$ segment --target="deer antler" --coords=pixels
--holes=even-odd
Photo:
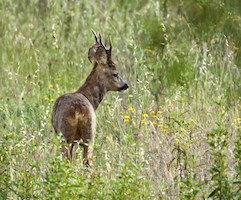
[[[94,35],[96,42],[96,43],[100,44],[99,43],[106,49],[104,50],[108,50],[106,48],[107,41],[105,38],[105,43],[103,46],[101,36],[100,32],[99,34],[99,41],[98,43],[98,38],[95,31],[92,29],[91,30]],[[112,46],[110,36],[109,38],[109,42],[110,46],[109,50],[111,53]]]
[[[105,45],[103,45],[101,37],[101,34],[99,32],[99,39],[100,43],[104,48],[107,52],[106,45],[106,38],[105,41]]]
[[[106,48],[107,42],[106,37],[105,39],[105,43],[104,44]]]
[[[94,30],[92,28],[91,30],[94,35],[96,42],[97,43],[99,43],[97,37],[97,36]]]
[[[99,32],[99,41],[102,46],[104,46],[102,43],[101,34]]]

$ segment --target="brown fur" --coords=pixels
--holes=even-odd
[[[93,32],[97,43],[91,46],[88,53],[88,58],[93,65],[93,69],[83,85],[74,93],[70,93],[59,97],[56,101],[53,108],[51,121],[54,129],[57,134],[62,133],[64,138],[70,146],[70,149],[62,145],[62,154],[66,156],[70,161],[72,158],[72,153],[74,145],[78,144],[84,147],[83,159],[86,166],[92,167],[92,148],[96,131],[96,118],[95,111],[104,97],[107,91],[115,91],[126,90],[129,86],[117,75],[117,69],[111,58],[111,41],[110,44],[110,49],[107,50],[101,41],[101,36],[99,36],[99,42],[94,31]]]

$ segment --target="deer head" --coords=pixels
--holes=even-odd
[[[112,50],[112,45],[110,39],[109,40],[109,44],[110,46],[108,50],[106,47],[106,39],[105,41],[105,45],[103,44],[101,39],[101,35],[99,33],[99,40],[94,30],[91,31],[93,32],[95,39],[96,43],[90,47],[89,51],[88,52],[88,58],[95,68],[96,68],[97,72],[97,79],[98,77],[100,83],[104,85],[107,91],[118,91],[125,90],[129,87],[128,86],[122,79],[118,74],[118,71],[116,65],[112,60],[111,52]]]

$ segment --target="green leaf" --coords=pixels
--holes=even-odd
[[[215,196],[216,194],[219,190],[219,188],[214,189],[209,195],[208,198]]]

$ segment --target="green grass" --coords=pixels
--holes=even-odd
[[[0,143],[0,199],[208,199],[240,199],[241,193],[240,147],[241,127],[241,67],[241,28],[241,4],[238,0],[228,1],[214,0],[136,1],[62,1],[18,1],[2,0],[0,4]],[[97,132],[94,148],[95,177],[91,178],[91,172],[82,165],[82,147],[75,147],[72,165],[61,159],[59,139],[52,131],[50,119],[53,103],[62,94],[75,91],[84,81],[90,72],[92,67],[87,57],[88,49],[95,41],[91,32],[92,28],[106,37],[111,37],[113,45],[113,56],[118,64],[120,74],[130,87],[127,91],[119,93],[109,92],[97,110]]]

